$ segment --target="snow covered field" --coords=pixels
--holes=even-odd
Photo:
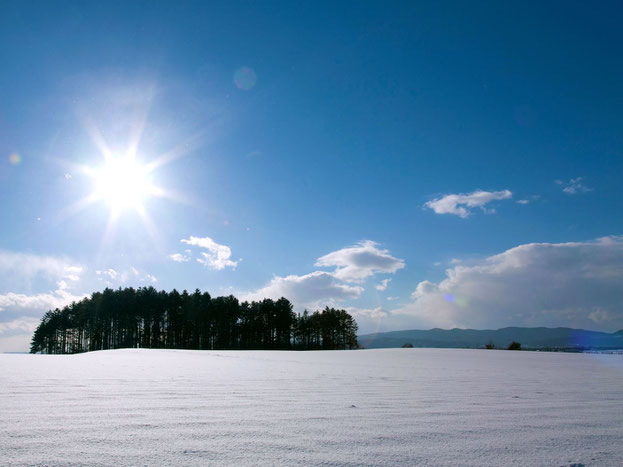
[[[127,350],[64,356],[0,354],[0,464],[105,465],[473,465],[620,465],[623,461],[623,356],[446,349],[397,349],[314,352]]]

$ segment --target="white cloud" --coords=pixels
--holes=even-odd
[[[10,321],[0,322],[0,353],[16,351],[21,352],[28,350],[32,334],[39,324],[40,320],[39,318],[29,317],[21,317]]]
[[[338,250],[321,257],[316,261],[315,265],[321,267],[336,267],[334,274],[336,278],[349,282],[361,282],[376,273],[393,273],[405,267],[404,260],[393,257],[388,250],[377,248],[377,243],[370,241],[361,241],[356,245]]]
[[[174,253],[174,254],[169,255],[169,258],[174,261],[177,262],[186,262],[190,261],[190,257],[189,256],[178,253]]]
[[[358,298],[363,291],[362,287],[343,284],[332,273],[321,271],[316,271],[305,275],[290,275],[285,277],[275,276],[268,285],[256,291],[240,295],[242,300],[260,300],[264,298],[270,298],[277,299],[283,296],[289,299],[294,305],[296,309],[300,310],[304,308],[313,309],[326,306],[347,299]]]
[[[150,282],[154,283],[158,282],[158,279],[154,276],[150,274],[146,274],[144,280],[150,281]]]
[[[540,199],[541,197],[541,195],[532,195],[527,198],[517,200],[516,203],[522,205],[526,205],[534,202]]]
[[[355,319],[358,325],[359,330],[359,334],[367,334],[371,333],[391,331],[399,329],[410,329],[414,328],[413,323],[413,319],[409,316],[397,314],[380,306],[373,308],[367,308],[347,307],[346,309]]]
[[[41,321],[37,318],[27,317],[4,322],[0,322],[0,336],[4,337],[9,335],[22,334],[32,334]]]
[[[0,289],[0,351],[27,351],[32,332],[39,322],[39,318],[48,310],[62,307],[72,302],[82,299],[84,295],[72,291],[80,280],[85,268],[66,258],[0,251]]]
[[[228,246],[219,244],[215,242],[209,237],[198,237],[190,236],[190,239],[182,239],[181,242],[208,250],[207,252],[201,252],[202,258],[198,258],[197,261],[202,264],[211,269],[222,270],[227,267],[236,268],[238,261],[231,260],[231,250]]]
[[[258,290],[241,295],[241,300],[260,300],[264,298],[278,298],[283,296],[291,300],[297,310],[322,308],[335,305],[339,302],[346,300],[359,298],[364,290],[361,286],[348,285],[348,283],[358,283],[377,273],[394,273],[405,266],[404,261],[392,256],[388,250],[377,248],[377,243],[370,241],[362,241],[355,245],[332,252],[318,259],[315,265],[320,266],[335,267],[334,272],[317,271],[304,275],[290,275],[285,277],[275,276],[268,285]],[[375,286],[379,290],[385,290],[391,279],[385,279]]]
[[[512,192],[508,190],[497,191],[491,192],[478,190],[471,193],[465,194],[449,194],[425,203],[425,206],[431,209],[437,214],[452,214],[457,215],[462,218],[467,218],[472,212],[472,208],[479,208],[486,213],[495,213],[494,209],[484,207],[489,203],[496,200],[502,200],[512,198]]]
[[[111,268],[103,270],[97,270],[95,271],[96,275],[101,276],[105,276],[113,280],[114,280],[119,276],[120,276],[118,272],[115,270]]]
[[[29,282],[38,277],[43,277],[53,281],[59,278],[65,278],[71,280],[78,280],[80,275],[84,269],[83,267],[72,263],[69,259],[58,257],[0,251],[0,275],[5,283],[9,280],[23,284]]]
[[[78,294],[71,292],[68,284],[63,280],[58,280],[56,290],[42,293],[32,294],[27,294],[10,292],[5,294],[0,295],[0,317],[9,316],[16,317],[20,319],[26,316],[40,316],[48,310],[63,307],[74,301],[78,301],[85,297],[85,294]]]
[[[154,275],[142,272],[138,269],[132,266],[131,266],[129,270],[118,271],[112,268],[104,269],[95,271],[96,275],[99,276],[99,280],[103,282],[107,286],[112,287],[116,285],[129,283],[132,279],[142,282],[148,282],[155,283],[159,281]]]
[[[80,280],[84,268],[65,258],[8,252],[0,252],[0,275],[3,279],[0,284],[4,291],[0,296],[0,325],[7,326],[8,320],[22,319],[26,316],[40,316],[47,310],[65,306],[75,300],[79,300],[84,296],[70,291],[76,282]],[[38,289],[49,289],[43,292],[31,293],[32,283],[36,283]]]
[[[412,295],[413,302],[401,308],[391,311],[391,320],[399,316],[406,327],[453,327],[496,328],[506,326],[562,326],[596,328],[612,331],[623,327],[623,237],[606,237],[595,241],[571,243],[537,243],[521,245],[468,266],[459,265],[446,270],[446,278],[438,283],[421,281]]]
[[[570,195],[575,194],[589,192],[594,190],[588,187],[584,184],[584,177],[571,178],[567,183],[560,180],[555,180],[555,183],[563,186],[562,192]]]
[[[358,321],[362,319],[369,319],[367,318],[375,319],[379,319],[386,318],[389,313],[381,307],[377,307],[372,309],[364,309],[353,307],[347,307],[346,310]]]
[[[65,270],[66,273],[71,274],[78,274],[82,273],[84,268],[80,266],[65,266],[64,270]]]

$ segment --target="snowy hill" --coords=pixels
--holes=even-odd
[[[3,465],[319,465],[573,465],[618,465],[623,455],[623,390],[623,356],[603,355],[440,349],[402,349],[314,352],[137,350],[129,349],[70,355],[0,355],[0,450]]]
[[[615,333],[609,333],[559,327],[555,328],[535,327],[537,328],[508,327],[496,330],[453,329],[449,330],[436,329],[426,330],[412,330],[385,332],[358,336],[359,343],[365,348],[398,348],[407,343],[417,347],[458,348],[483,348],[486,344],[491,343],[500,348],[504,348],[514,341],[520,342],[524,348],[533,349],[623,349],[623,330]]]

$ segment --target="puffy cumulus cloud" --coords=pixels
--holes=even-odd
[[[395,257],[390,254],[389,250],[376,248],[378,244],[372,241],[362,241],[355,245],[338,250],[321,257],[316,261],[315,265],[321,267],[331,267],[335,266],[334,276],[339,279],[348,282],[361,282],[376,273],[393,273],[405,267],[404,261]]]
[[[316,271],[303,275],[275,276],[268,285],[256,291],[239,294],[243,300],[260,300],[264,298],[279,298],[283,296],[292,301],[296,310],[324,308],[326,306],[337,306],[340,301],[359,298],[364,291],[363,287],[351,283],[361,283],[367,278],[377,273],[394,273],[405,266],[404,261],[392,256],[388,250],[378,248],[376,243],[372,241],[362,241],[355,245],[332,252],[318,259],[314,265],[336,268],[332,272],[322,271]],[[379,290],[385,290],[391,279],[385,279],[375,286]]]
[[[594,241],[569,243],[537,243],[521,245],[468,266],[459,265],[446,270],[446,278],[438,283],[427,281],[420,282],[412,295],[413,302],[391,312],[391,319],[398,317],[410,319],[408,327],[454,327],[495,328],[514,325],[521,326],[566,326],[613,331],[623,327],[623,237],[606,237]]]
[[[562,191],[567,194],[570,195],[589,192],[594,190],[584,184],[584,177],[578,177],[576,178],[571,178],[568,182],[564,182],[560,180],[556,180],[555,183],[562,186]]]
[[[425,295],[437,289],[437,285],[427,280],[421,282],[417,285],[416,289],[411,295],[414,300]]]
[[[190,238],[180,240],[182,242],[192,246],[196,246],[208,250],[201,252],[202,258],[198,258],[197,261],[210,269],[221,270],[227,267],[236,268],[238,261],[231,260],[231,250],[228,246],[219,244],[215,242],[209,237],[200,237],[190,236]]]
[[[170,259],[176,262],[188,262],[190,261],[190,257],[186,255],[179,253],[169,254],[169,259]]]
[[[358,298],[363,291],[362,287],[344,284],[337,280],[334,274],[322,271],[316,271],[305,275],[291,275],[283,277],[275,276],[268,285],[256,291],[240,295],[242,300],[260,300],[264,298],[278,299],[283,296],[289,299],[298,311],[304,308],[312,309],[327,306],[346,299]]]
[[[58,280],[56,290],[43,293],[31,294],[15,293],[11,292],[0,295],[0,317],[11,315],[35,315],[39,316],[49,309],[60,308],[74,301],[80,300],[86,296],[85,294],[77,294],[71,291],[66,281]]]
[[[496,211],[492,208],[486,208],[487,204],[493,201],[508,199],[512,198],[512,192],[508,190],[495,191],[491,192],[482,190],[478,190],[471,193],[465,194],[449,194],[425,203],[426,207],[431,209],[437,214],[451,214],[456,215],[462,218],[467,218],[472,212],[473,208],[479,208],[486,213],[493,213]]]

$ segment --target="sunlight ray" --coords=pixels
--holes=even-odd
[[[137,116],[132,126],[126,155],[131,158],[135,158],[147,121],[155,92],[153,84],[147,91],[146,104],[137,112]]]
[[[109,147],[105,141],[100,131],[94,123],[90,118],[84,118],[83,123],[94,144],[95,144],[99,151],[105,159],[105,160],[109,160],[113,158],[112,150]]]
[[[197,133],[184,142],[180,144],[171,150],[157,157],[152,161],[146,164],[146,170],[148,173],[153,171],[160,167],[165,165],[185,155],[189,152],[199,147],[203,142],[205,134],[203,131]]]
[[[136,210],[153,244],[156,248],[161,249],[160,243],[157,230],[153,222],[147,213],[143,205],[141,204],[136,206]]]
[[[63,221],[72,216],[78,213],[99,200],[99,199],[95,193],[91,193],[91,194],[64,208],[60,210],[57,216],[59,222]]]
[[[104,251],[106,246],[111,244],[114,237],[115,228],[120,215],[120,211],[113,208],[110,212],[104,232],[100,241],[100,245],[97,257],[99,262],[103,256]]]

